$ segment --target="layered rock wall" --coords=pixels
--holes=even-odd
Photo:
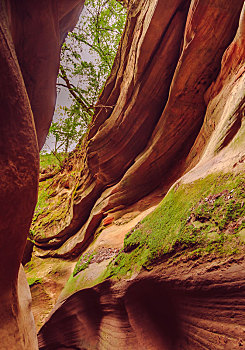
[[[237,0],[233,2],[221,1],[197,1],[187,2],[178,0],[169,2],[154,1],[146,2],[136,1],[131,3],[125,29],[111,75],[99,100],[93,122],[83,146],[82,154],[73,169],[77,174],[76,180],[69,186],[68,197],[72,192],[72,199],[67,202],[62,219],[53,224],[42,227],[42,217],[46,216],[45,221],[49,214],[43,213],[37,221],[36,244],[40,248],[39,255],[66,258],[79,255],[88,245],[97,230],[103,223],[103,219],[114,212],[128,208],[158,190],[162,197],[174,182],[197,164],[209,143],[209,137],[213,134],[214,144],[219,139],[217,126],[222,117],[226,97],[230,95],[232,87],[240,85],[239,90],[242,96],[242,76],[244,64],[243,42],[244,38],[242,19],[238,30],[243,1]],[[219,152],[235,137],[239,121],[235,122],[235,130],[224,132],[224,144],[219,147]],[[52,199],[49,204],[49,210],[52,214]],[[69,167],[73,167],[71,158]],[[209,157],[214,156],[214,149]],[[236,113],[233,109],[234,119]],[[230,114],[225,110],[226,115]]]
[[[62,211],[58,220],[43,214],[36,218],[36,251],[42,256],[69,258],[80,255],[97,235],[96,243],[101,249],[113,244],[115,249],[121,248],[125,233],[135,225],[135,216],[146,215],[146,210],[159,202],[177,180],[176,187],[218,171],[238,173],[244,170],[244,0],[145,1],[137,0],[128,2],[128,19],[111,75],[98,102],[92,125],[84,142],[69,158],[63,170],[54,179],[53,185],[59,183],[59,190],[52,194],[49,211],[54,214],[53,197],[61,193]],[[0,98],[1,152],[0,163],[1,192],[0,196],[1,236],[0,282],[2,297],[0,311],[0,333],[2,348],[23,349],[37,348],[32,320],[29,311],[29,295],[23,297],[28,289],[19,268],[36,201],[38,180],[38,151],[43,145],[53,113],[55,98],[55,83],[58,70],[60,47],[67,31],[73,27],[82,7],[82,1],[34,1],[1,0],[0,5]],[[81,348],[91,349],[118,348],[177,349],[220,348],[235,349],[243,346],[244,336],[243,308],[244,288],[243,260],[205,267],[196,273],[194,265],[190,276],[187,265],[173,269],[163,265],[160,269],[130,277],[132,281],[115,283],[107,281],[96,287],[79,292],[59,303],[40,333],[40,346],[44,349]],[[215,321],[212,317],[214,306],[219,316]],[[147,295],[151,296],[150,309],[147,305]],[[70,179],[70,171],[74,171],[74,180]],[[77,288],[84,289],[82,282]]]
[[[43,328],[39,336],[39,347],[46,350],[67,348],[74,349],[139,349],[156,350],[225,349],[243,349],[245,342],[244,331],[244,294],[245,288],[243,268],[244,270],[244,262],[238,261],[232,264],[228,261],[214,268],[214,263],[207,263],[200,266],[188,263],[181,266],[170,267],[165,263],[149,277],[149,273],[143,273],[134,280],[113,284],[108,281],[92,289],[83,290],[76,293],[59,305]]]
[[[134,227],[124,242],[124,248],[114,261],[106,260],[103,266],[95,262],[85,271],[80,271],[77,276],[71,277],[57,304],[46,323],[39,332],[39,348],[48,350],[56,348],[103,349],[237,349],[245,347],[244,324],[244,254],[236,257],[236,249],[244,253],[242,242],[244,222],[243,200],[239,205],[241,216],[237,215],[231,225],[217,231],[210,231],[205,238],[209,248],[203,257],[198,234],[203,240],[205,225],[201,220],[208,221],[207,226],[217,219],[211,215],[200,219],[183,217],[175,226],[179,231],[184,219],[187,230],[194,219],[192,235],[174,241],[176,232],[169,231],[174,243],[168,250],[152,241],[166,235],[165,230],[169,220],[163,215],[175,215],[171,199],[178,201],[178,190],[183,184],[187,186],[186,201],[188,196],[188,185],[199,179],[216,174],[213,181],[228,183],[230,173],[243,184],[245,155],[244,120],[245,55],[244,48],[244,1],[165,1],[139,1],[131,2],[126,27],[112,73],[100,98],[95,116],[80,157],[74,152],[76,179],[69,190],[73,197],[62,227],[62,220],[58,232],[54,230],[55,225],[42,227],[45,237],[36,236],[37,253],[41,256],[69,258],[87,251],[113,246],[113,242],[120,241],[117,246],[121,248],[126,231]],[[172,189],[165,198],[171,195],[152,215],[150,219],[136,225],[132,217],[124,224],[125,216],[137,211],[137,215],[158,202],[163,198],[173,184]],[[198,205],[211,201],[210,209],[216,199],[226,195],[223,205],[229,209],[235,187],[231,181],[232,187],[197,200]],[[138,249],[145,257],[154,243],[158,250],[153,252],[159,259],[153,265],[145,263],[144,257],[132,254]],[[223,248],[221,241],[225,234],[230,235],[225,245],[233,247],[231,251],[216,252],[214,247]],[[184,257],[182,251],[190,247],[192,251]],[[59,178],[67,178],[68,173],[64,169]],[[161,234],[158,238],[154,233],[161,229]],[[190,201],[189,212],[195,210]],[[103,273],[95,274],[96,269]],[[106,282],[98,283],[107,277]],[[180,204],[185,205],[183,197]],[[141,245],[143,238],[147,243]],[[106,262],[109,267],[105,272]],[[64,330],[60,336],[61,326]]]

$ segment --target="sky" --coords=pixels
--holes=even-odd
[[[67,89],[62,87],[58,87],[57,92],[56,104],[53,119],[53,121],[57,121],[59,118],[58,110],[59,108],[64,106],[68,107],[71,105],[72,101],[70,97]],[[42,152],[46,153],[46,152],[50,153],[51,149],[53,149],[54,143],[54,137],[51,135],[47,137],[45,144],[42,150]],[[83,49],[81,49],[83,58],[84,60],[89,61],[93,58],[86,48],[83,47]],[[75,148],[76,144],[71,144],[69,151],[71,151]],[[74,83],[75,86],[78,78],[74,78],[74,80],[71,80],[71,83]],[[65,40],[69,42],[69,37]],[[57,82],[62,79],[57,78]]]
[[[70,107],[72,103],[68,89],[64,88],[58,86],[57,92],[57,96],[56,105],[53,121],[58,121],[61,117],[59,114],[60,108],[63,115],[64,113],[61,107]],[[78,43],[75,39],[68,36],[66,40],[68,46],[75,48],[75,51],[80,53],[83,61],[95,63],[96,59],[98,59],[98,53],[91,54],[91,49],[86,44],[82,44],[81,48],[77,47]],[[82,33],[81,28],[90,28],[90,26],[86,27],[88,22],[92,20],[96,14],[97,17],[97,11],[94,7],[95,13],[91,12],[91,8],[87,8],[85,7],[81,15],[76,28],[77,28],[76,33]],[[78,86],[84,90],[91,92],[88,88],[88,81],[81,81],[81,76],[78,75],[75,77],[68,73],[69,80],[74,86]],[[55,138],[51,134],[47,139],[45,144],[43,148],[43,153],[50,153],[54,148]],[[74,143],[70,145],[69,151],[75,148],[76,144]],[[68,63],[67,59],[69,56],[65,56],[65,63],[66,68]],[[75,60],[78,64],[80,63],[79,58],[76,57]],[[61,78],[59,78],[61,81],[60,82],[64,83]],[[113,14],[110,18],[114,19]],[[109,20],[109,27],[111,24]],[[72,67],[74,71],[74,68],[72,63]],[[108,2],[106,0],[105,4]],[[71,51],[66,51],[69,53]]]

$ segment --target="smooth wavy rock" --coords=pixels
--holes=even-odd
[[[244,121],[245,49],[245,8],[244,1],[197,1],[136,1],[130,2],[128,19],[114,67],[98,104],[96,113],[82,152],[74,151],[74,165],[68,165],[77,171],[76,180],[69,190],[72,195],[68,212],[58,233],[46,225],[43,231],[44,237],[35,237],[39,255],[66,258],[77,256],[89,247],[108,247],[113,241],[113,231],[116,240],[124,229],[120,222],[124,215],[137,210],[142,213],[163,198],[173,184],[189,183],[219,171],[236,173],[244,171],[245,127]],[[61,349],[152,349],[167,350],[226,349],[230,350],[245,348],[245,323],[244,304],[245,290],[244,259],[213,260],[208,261],[202,260],[174,263],[158,261],[159,266],[150,271],[146,271],[118,281],[107,280],[91,288],[87,288],[82,273],[75,294],[71,289],[66,300],[58,303],[39,333],[39,345],[42,350]],[[69,177],[68,168],[59,174],[59,179]],[[125,232],[117,248],[121,248]]]
[[[169,266],[165,264],[149,273],[142,273],[134,280],[114,283],[107,281],[93,288],[80,291],[74,294],[57,307],[39,333],[39,346],[41,350],[82,349],[103,349],[111,350],[115,349],[178,350],[201,350],[205,349],[220,350],[243,349],[245,345],[245,276],[244,272],[245,264],[244,259],[238,260],[232,259],[220,262],[192,262]]]
[[[143,198],[148,198],[158,192],[160,201],[174,182],[195,167],[195,175],[189,175],[197,178],[215,170],[232,168],[234,163],[239,162],[244,148],[242,140],[244,113],[244,13],[242,0],[230,1],[223,0],[217,1],[137,1],[130,1],[128,18],[113,69],[98,103],[93,122],[81,150],[76,150],[69,160],[66,170],[58,174],[54,182],[59,182],[60,190],[67,193],[66,207],[56,209],[56,201],[52,198],[49,203],[49,213],[60,210],[63,214],[50,224],[42,225],[42,220],[46,222],[49,215],[41,215],[33,226],[38,254],[43,257],[47,256],[66,258],[77,256],[90,244],[94,236],[103,225],[103,220],[119,210],[125,210],[135,205]],[[67,191],[61,183],[61,179],[67,183],[71,169],[78,174]],[[239,146],[234,147],[235,139],[241,139]]]

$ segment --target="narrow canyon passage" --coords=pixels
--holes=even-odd
[[[43,146],[53,117],[56,97],[56,81],[59,70],[61,47],[67,34],[76,25],[84,4],[82,0],[44,0],[40,2],[9,0],[0,0],[0,202],[0,284],[1,288],[0,323],[0,349],[20,350],[105,349],[190,350],[195,349],[232,350],[245,348],[244,300],[245,286],[244,262],[245,242],[245,171],[245,123],[245,5],[243,0],[152,0],[138,0],[120,1],[127,11],[126,24],[111,71],[94,109],[92,120],[87,132],[59,169],[52,174],[39,174],[39,152]],[[37,307],[38,341],[31,309],[31,297],[21,263],[29,233],[34,253],[25,268],[34,301]],[[36,209],[39,179],[39,195],[44,191],[45,207]]]

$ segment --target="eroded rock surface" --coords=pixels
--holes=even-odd
[[[97,107],[93,122],[81,150],[76,149],[62,171],[53,179],[53,190],[48,209],[39,215],[33,225],[36,243],[36,254],[42,257],[70,258],[78,256],[85,251],[89,253],[110,247],[123,249],[114,261],[94,264],[70,279],[50,317],[39,333],[40,348],[49,350],[57,348],[100,349],[238,349],[244,347],[244,260],[223,260],[225,256],[244,252],[243,227],[245,221],[242,198],[245,190],[240,190],[236,210],[240,209],[241,217],[234,216],[218,227],[213,217],[183,217],[173,232],[169,229],[174,245],[157,247],[158,266],[153,269],[146,257],[150,249],[151,234],[159,228],[165,211],[155,207],[166,194],[166,209],[170,195],[177,203],[178,189],[186,186],[186,202],[188,198],[188,185],[211,174],[223,189],[216,193],[207,193],[206,202],[222,197],[224,207],[231,207],[234,188],[224,189],[221,183],[237,177],[243,183],[245,154],[244,113],[245,61],[244,1],[180,1],[137,1],[129,2],[129,13],[125,30],[113,68]],[[187,263],[168,261],[175,254],[178,259],[189,244],[192,250]],[[194,234],[203,232],[214,222],[215,229],[205,235],[207,246],[203,247]],[[185,219],[187,231],[192,230],[189,238],[177,236]],[[205,196],[187,208],[191,212],[205,201]],[[216,256],[212,245],[223,248],[222,255]],[[147,226],[150,220],[140,221],[151,211],[153,223]],[[127,257],[137,257],[137,248],[143,254],[136,262]],[[214,263],[207,262],[208,250],[213,254]],[[63,209],[55,219],[53,209]],[[223,249],[224,235],[230,251]],[[172,216],[170,202],[166,215]],[[167,218],[162,228],[162,237],[165,233]],[[216,203],[212,202],[207,209],[212,211]],[[94,271],[101,268],[101,279]],[[139,265],[150,272],[138,271]],[[143,232],[146,245],[141,247]],[[207,250],[203,259],[200,249]],[[130,229],[130,234],[123,243],[125,235]],[[200,256],[200,268],[196,261]],[[135,263],[135,270],[129,266]],[[97,283],[107,278],[101,285]],[[73,179],[68,175],[72,171]]]
[[[109,212],[123,210],[158,191],[159,201],[177,179],[197,164],[202,156],[205,163],[208,156],[212,159],[217,153],[223,156],[222,149],[229,144],[241,131],[242,118],[243,102],[244,38],[242,17],[239,27],[239,19],[242,11],[243,1],[195,2],[176,1],[166,2],[144,2],[144,7],[141,1],[132,2],[130,8],[125,30],[114,65],[113,69],[99,102],[95,116],[88,135],[82,146],[82,151],[78,150],[71,155],[65,170],[56,177],[51,187],[58,188],[58,193],[50,193],[49,208],[34,222],[33,229],[36,233],[36,246],[40,248],[39,255],[66,258],[78,255],[88,246],[96,231],[102,224]],[[234,120],[229,122],[222,117],[223,112],[227,116],[232,115]],[[56,206],[55,195],[60,195],[62,205]],[[234,157],[238,157],[239,151],[229,148]],[[54,208],[59,215],[53,219]],[[224,129],[225,122],[229,130]],[[47,225],[48,218],[52,223]],[[224,153],[228,154],[227,147]],[[72,172],[72,178],[68,175]]]
[[[85,289],[74,294],[58,306],[42,329],[39,338],[40,349],[46,350],[67,348],[72,349],[152,349],[156,350],[225,349],[242,349],[245,344],[244,328],[245,324],[244,305],[245,290],[244,267],[244,259],[235,261],[231,259],[218,264],[216,262],[184,263],[171,266],[164,264],[153,272],[149,273],[143,272],[138,277],[131,281],[116,283],[106,282],[91,289]]]

